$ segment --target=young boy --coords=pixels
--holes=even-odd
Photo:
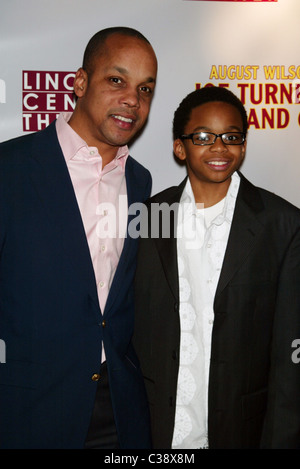
[[[300,368],[292,359],[292,342],[300,336],[300,210],[278,196],[252,185],[239,171],[246,153],[247,113],[241,101],[226,88],[208,87],[190,93],[181,103],[174,115],[173,127],[175,156],[186,163],[188,177],[178,186],[167,189],[149,200],[149,236],[141,239],[136,277],[136,312],[135,343],[146,384],[152,420],[152,432],[154,448],[192,449],[197,448],[300,448]],[[168,204],[175,212],[169,236],[164,236],[152,209],[155,204]]]

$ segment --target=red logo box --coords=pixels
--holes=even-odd
[[[268,2],[276,2],[279,0],[183,0],[186,1],[217,1],[236,2]]]
[[[54,121],[61,112],[70,112],[74,110],[75,106],[75,96],[73,92],[73,85],[75,72],[49,71],[23,71],[22,92],[23,130],[24,131],[36,131],[41,130]]]

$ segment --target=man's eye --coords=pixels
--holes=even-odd
[[[120,78],[116,77],[112,77],[111,76],[110,81],[116,84],[120,84],[122,82]]]
[[[150,93],[148,94],[152,93],[152,88],[151,88],[147,86],[144,86],[140,88],[141,91],[145,93]]]

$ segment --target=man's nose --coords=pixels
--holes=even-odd
[[[122,100],[123,104],[125,104],[130,107],[139,107],[140,101],[140,99],[138,91],[134,88],[128,87],[124,92],[124,94]]]

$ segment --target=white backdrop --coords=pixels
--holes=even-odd
[[[298,146],[300,105],[296,102],[298,85],[300,94],[300,61],[299,56],[300,30],[299,26],[300,0],[280,0],[272,2],[176,0],[58,0],[1,0],[0,11],[0,141],[24,134],[22,114],[23,71],[76,71],[81,65],[83,53],[87,42],[94,33],[106,27],[121,25],[133,27],[141,31],[151,42],[156,52],[159,63],[158,82],[148,123],[143,133],[130,148],[130,154],[151,170],[153,178],[153,193],[180,182],[185,175],[185,169],[178,166],[173,156],[171,130],[174,111],[185,95],[195,89],[196,84],[226,85],[240,97],[243,89],[246,100],[245,105],[251,116],[247,154],[242,171],[254,184],[264,187],[280,195],[300,207],[300,159]]]

